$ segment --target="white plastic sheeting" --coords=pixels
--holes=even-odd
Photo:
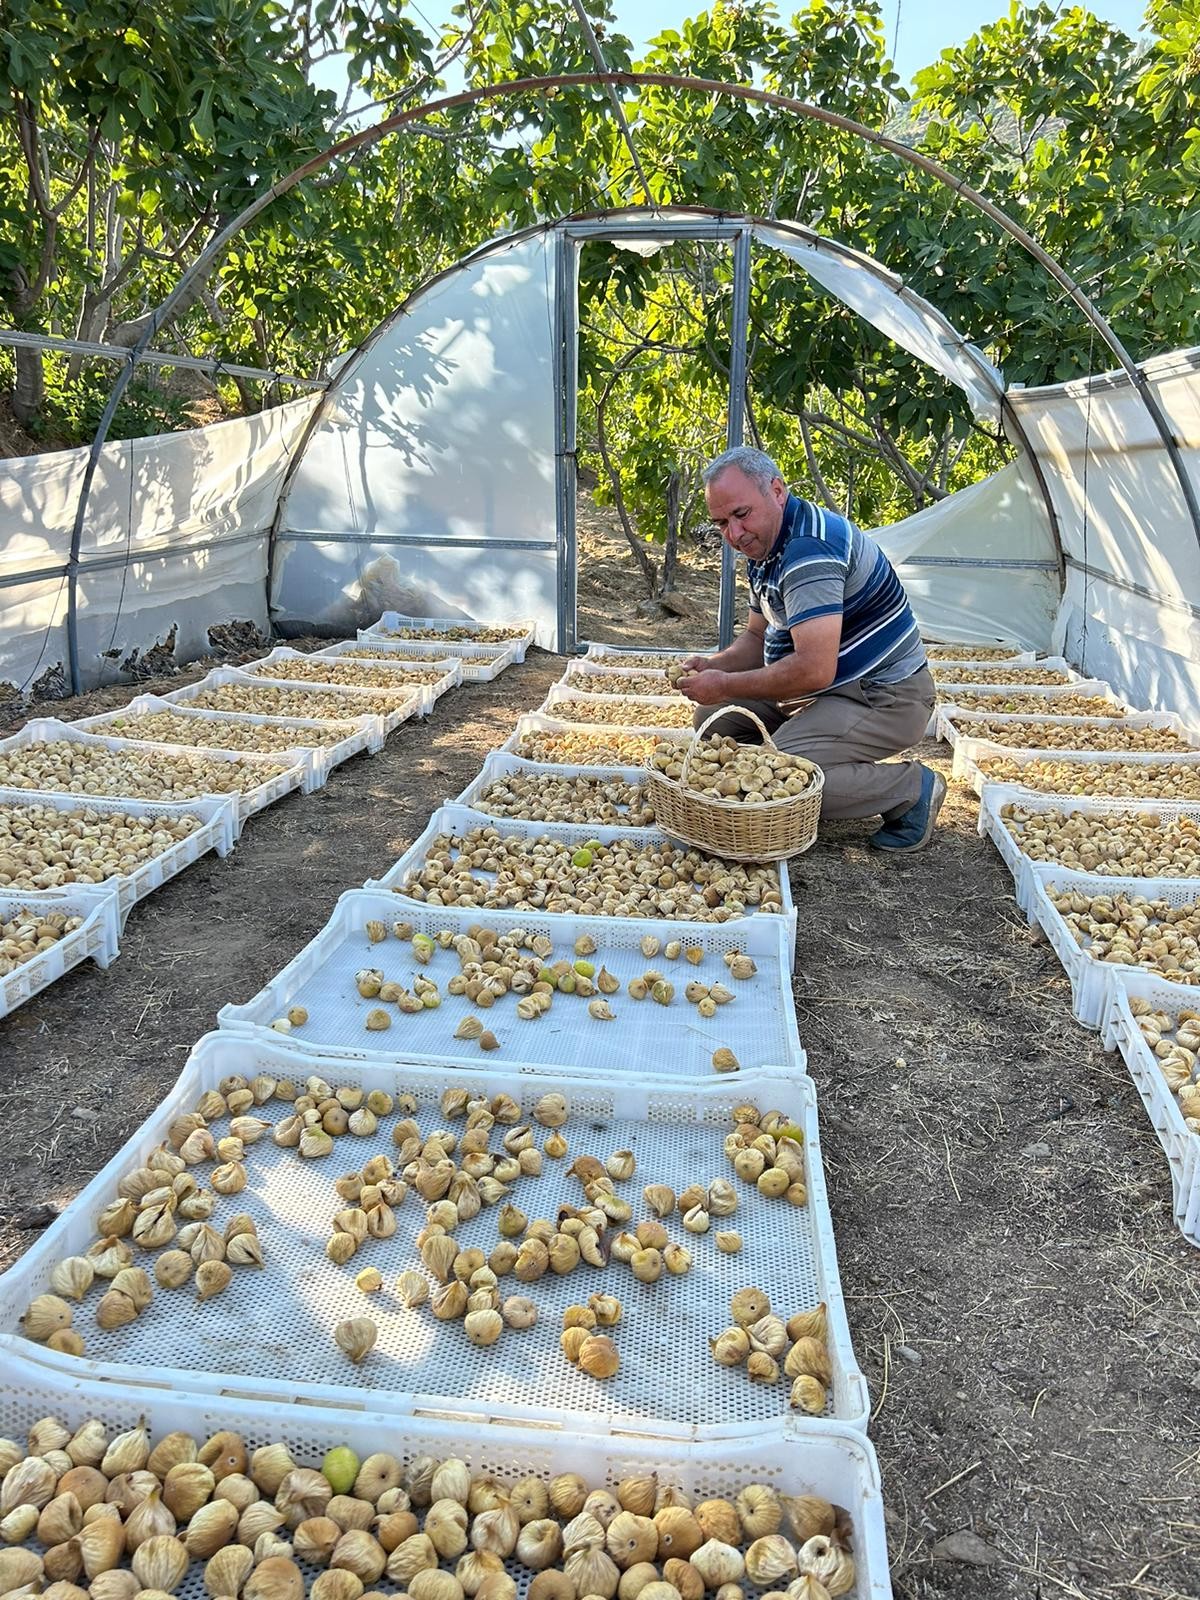
[[[1132,382],[1122,372],[1064,385],[1011,392],[1010,399],[1040,459],[1055,506],[1067,567],[1066,586],[1055,638],[1066,654],[1089,674],[1106,678],[1132,703],[1157,710],[1178,709],[1193,724],[1200,723],[1200,546],[1168,454]],[[1200,492],[1200,348],[1146,361],[1142,369],[1169,420],[1191,480]]]
[[[778,227],[757,224],[752,230],[755,238],[785,253],[835,298],[858,313],[867,322],[964,391],[976,417],[993,422],[999,419],[1004,382],[1002,375],[977,348],[969,344],[927,301],[905,289],[903,283],[877,262],[848,247],[810,233],[804,240]]]
[[[350,634],[387,611],[493,620],[533,617],[544,643],[556,636],[558,600],[553,361],[554,237],[545,230],[475,257],[438,279],[382,328],[358,358],[347,363],[314,429],[284,499],[272,592],[274,618],[285,633],[320,630]]]
[[[317,400],[311,396],[251,417],[175,434],[107,444],[101,451],[81,539],[78,618],[81,673],[86,687],[120,678],[119,660],[167,640],[174,627],[176,658],[186,660],[208,649],[208,628],[220,622],[247,621],[266,627],[266,540],[288,461]],[[66,665],[66,566],[88,451],[80,449],[8,460],[0,479],[0,682],[22,691]]]
[[[1025,648],[1045,650],[1050,646],[1060,594],[1059,567],[1055,543],[1045,505],[1028,462],[1018,459],[988,478],[897,523],[871,531],[898,571],[926,637],[987,644],[998,639],[1016,640]]]

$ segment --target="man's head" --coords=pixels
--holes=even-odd
[[[748,446],[739,446],[726,451],[712,461],[703,474],[708,513],[730,547],[752,560],[761,561],[768,555],[778,538],[788,497],[788,489],[774,461],[763,452]]]

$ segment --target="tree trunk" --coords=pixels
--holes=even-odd
[[[667,532],[661,576],[658,593],[661,595],[674,588],[674,581],[677,564],[680,527],[681,472],[676,468],[671,471],[667,482],[665,499]]]
[[[12,404],[14,416],[22,426],[26,426],[37,417],[44,403],[45,387],[43,353],[37,349],[17,347],[14,351],[15,377]],[[18,325],[33,303],[32,286],[23,268],[18,265],[10,270],[8,277],[9,295],[13,323]]]
[[[648,596],[654,598],[656,594],[656,569],[647,552],[643,541],[639,539],[632,525],[625,502],[619,473],[614,466],[608,451],[604,416],[605,408],[611,389],[611,384],[596,407],[597,446],[613,493],[614,503],[628,544],[640,568]]]
[[[13,415],[22,426],[28,426],[39,414],[43,406],[45,394],[45,384],[42,352],[36,349],[16,348],[14,352],[15,362],[15,383],[12,402]]]

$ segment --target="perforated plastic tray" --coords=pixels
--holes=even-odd
[[[664,650],[636,645],[623,647],[609,644],[592,642],[582,659],[604,665],[617,666],[623,665],[622,658],[627,655],[644,656],[658,656],[664,663],[682,659],[691,654],[702,653],[706,647],[700,646],[693,650]]]
[[[449,656],[461,661],[463,682],[492,681],[516,661],[516,643],[505,647],[498,645],[475,645],[452,641],[440,645],[433,641],[389,640],[362,630],[355,641],[342,641],[321,654],[349,654],[356,650],[369,649],[381,659],[395,658],[417,663]]]
[[[364,630],[360,630],[360,636],[386,636],[390,632],[403,628],[420,628],[439,633],[472,626],[472,619],[418,617],[387,610],[376,623]],[[476,627],[505,627],[520,628],[522,633],[502,642],[513,647],[517,664],[523,662],[527,651],[534,641],[536,625],[533,621],[516,620],[509,622],[475,622]],[[476,642],[471,640],[452,640],[452,644]]]
[[[456,798],[454,803],[478,810],[486,810],[485,792],[494,782],[515,775],[552,779],[570,779],[581,778],[597,783],[620,781],[630,784],[645,785],[646,770],[635,767],[592,767],[564,764],[546,764],[534,762],[503,751],[493,751],[487,758],[481,771]]]
[[[1195,989],[1128,969],[1114,983],[1104,1031],[1105,1047],[1120,1051],[1166,1157],[1172,1182],[1174,1220],[1188,1242],[1200,1249],[1200,1137],[1188,1129],[1178,1101],[1166,1082],[1129,1006],[1131,997],[1147,1000],[1153,1008],[1175,1015],[1182,1009],[1200,1008],[1200,996]]]
[[[608,660],[585,657],[570,662],[559,682],[568,687],[572,684],[587,691],[589,681],[606,681],[611,685],[619,685],[622,681],[646,676],[662,669],[647,667],[626,667]],[[683,698],[669,691],[669,686],[664,683],[664,692],[669,694],[671,698]],[[620,692],[614,688],[607,692]],[[664,659],[663,670],[668,663]]]
[[[946,739],[949,735],[942,731],[943,723],[951,717],[974,716],[995,720],[1002,714],[1026,720],[1040,718],[1040,709],[1011,713],[993,712],[973,706],[963,707],[957,697],[963,695],[994,697],[998,704],[1015,695],[1046,703],[1051,715],[1054,703],[1067,696],[1082,695],[1102,700],[1112,706],[1114,717],[1125,721],[1131,709],[1120,701],[1107,683],[1101,680],[1081,680],[1065,685],[1014,685],[1010,690],[995,684],[978,684],[962,683],[939,686],[939,697],[935,710],[938,737]],[[1088,720],[1106,720],[1103,714],[1095,713]]]
[[[541,711],[524,714],[519,718],[514,732],[501,748],[504,753],[516,754],[523,734],[535,732],[581,733],[599,735],[632,734],[662,739],[677,740],[690,738],[692,730],[666,727],[651,724],[632,726],[608,724],[585,724],[559,718]]]
[[[23,1439],[34,1422],[52,1413],[73,1429],[95,1415],[113,1435],[145,1421],[154,1442],[175,1429],[202,1440],[225,1429],[240,1433],[248,1449],[284,1440],[298,1465],[317,1469],[330,1448],[346,1444],[362,1459],[382,1448],[396,1454],[404,1465],[419,1455],[461,1458],[473,1475],[491,1474],[508,1483],[532,1472],[546,1480],[567,1471],[580,1473],[591,1487],[613,1487],[625,1477],[657,1475],[661,1484],[679,1487],[696,1503],[712,1496],[732,1497],[748,1483],[768,1483],[784,1494],[821,1496],[845,1508],[851,1519],[857,1579],[849,1600],[891,1600],[879,1470],[872,1446],[862,1435],[840,1424],[816,1419],[790,1427],[785,1437],[727,1439],[707,1444],[605,1433],[601,1419],[585,1415],[533,1428],[497,1422],[481,1429],[475,1417],[404,1414],[398,1404],[386,1412],[337,1406],[284,1406],[239,1395],[234,1385],[223,1396],[168,1392],[156,1374],[140,1376],[137,1386],[97,1382],[69,1365],[53,1371],[13,1352],[0,1402],[0,1427],[7,1436]],[[180,1592],[181,1600],[204,1600],[201,1563],[193,1562]],[[525,1600],[532,1573],[511,1563],[519,1600]]]
[[[236,809],[232,797],[203,797],[181,803],[161,803],[129,799],[91,798],[0,788],[0,805],[47,806],[60,811],[84,810],[135,817],[166,816],[177,819],[189,815],[198,818],[201,826],[169,848],[141,864],[130,873],[106,880],[117,887],[122,926],[132,906],[212,849],[223,858],[233,850],[236,836]]]
[[[722,1045],[733,1050],[741,1065],[740,1080],[760,1069],[804,1072],[806,1059],[797,1037],[785,919],[763,915],[721,925],[688,924],[685,939],[706,950],[702,963],[651,961],[641,953],[640,940],[649,933],[665,941],[682,935],[682,924],[427,907],[378,889],[344,892],[324,929],[248,1003],[223,1007],[218,1016],[219,1026],[278,1040],[269,1025],[297,1004],[307,1009],[309,1019],[286,1037],[288,1049],[350,1060],[450,1063],[471,1070],[566,1073],[619,1078],[711,1078],[711,1054]],[[554,942],[554,959],[569,957],[580,934],[590,933],[599,948],[592,960],[619,978],[622,992],[610,999],[615,1021],[595,1021],[575,996],[531,1023],[516,1018],[514,998],[507,995],[485,1014],[501,1045],[485,1062],[477,1045],[454,1040],[457,1024],[474,1010],[466,998],[444,994],[440,1008],[410,1016],[397,1013],[388,1031],[366,1032],[365,1017],[374,1004],[359,997],[353,975],[367,965],[408,986],[419,969],[442,987],[459,968],[454,952],[438,953],[425,969],[418,968],[406,944],[393,939],[372,946],[363,930],[370,919],[409,921],[418,932],[466,931],[474,925],[544,934]],[[672,979],[678,992],[671,1005],[632,1001],[624,992],[628,981],[651,966],[683,968]],[[682,989],[692,976],[707,982],[724,981],[738,996],[706,1021],[683,996]],[[732,949],[751,954],[759,970],[753,979],[732,984],[721,956]]]
[[[383,738],[378,729],[378,720],[373,714],[338,721],[337,725],[352,730],[346,737],[330,745],[304,743],[306,730],[328,728],[331,722],[322,719],[276,718],[240,713],[214,711],[152,695],[140,695],[118,711],[79,721],[72,726],[99,734],[110,728],[121,727],[121,737],[154,746],[154,741],[136,741],[130,729],[130,719],[156,712],[169,711],[201,723],[206,720],[216,725],[230,723],[282,728],[295,731],[295,744],[309,755],[310,763],[302,788],[307,793],[323,786],[334,768],[362,750],[372,754],[382,747]],[[211,747],[163,745],[170,750]]]
[[[558,823],[527,823],[448,804],[435,812],[423,833],[380,879],[368,880],[366,887],[392,890],[402,895],[402,883],[409,871],[422,865],[434,839],[441,833],[459,834],[477,827],[492,827],[502,836],[532,840],[544,835],[564,844],[581,846],[593,838],[603,844],[615,842],[636,846],[651,846],[668,842],[666,834],[652,829]],[[747,914],[758,920],[765,915],[783,921],[787,929],[790,960],[794,962],[797,920],[787,871],[770,868],[779,886],[783,909],[780,913],[752,910]],[[702,924],[681,917],[664,919],[676,926],[676,935]],[[490,881],[495,877],[476,868],[476,875]],[[747,918],[723,924],[731,929]],[[405,905],[415,903],[403,896]],[[525,914],[518,909],[512,913],[519,916]]]
[[[972,653],[974,647],[962,643],[959,655],[952,657],[938,657],[928,656],[929,668],[942,667],[957,668],[967,666],[1026,667],[1038,664],[1036,652],[1031,650],[1021,650],[1013,646],[1013,655],[1002,659],[981,658],[978,654]],[[949,646],[935,645],[926,642],[926,650],[933,648],[949,648]]]
[[[1010,669],[1021,670],[1035,666],[1039,671],[1064,673],[1071,686],[1083,681],[1098,682],[1078,670],[1063,656],[1036,658],[1032,652],[1026,652],[1021,659],[990,661],[968,657],[963,660],[929,659],[929,668],[934,677],[941,670],[955,670],[962,667],[977,666],[987,672],[1001,673]],[[958,684],[948,685],[952,688],[971,687],[983,693],[988,689],[1006,686],[1010,681],[1000,677],[990,681],[986,676],[972,685]],[[1010,685],[1015,688],[1035,687],[1017,682]],[[1040,687],[1057,687],[1061,689],[1064,685],[1044,685]]]
[[[112,752],[131,751],[177,760],[187,750],[216,762],[228,763],[250,771],[279,768],[252,789],[220,796],[234,800],[236,837],[248,818],[304,785],[310,773],[312,763],[310,749],[287,749],[268,755],[218,750],[199,750],[195,748],[92,734],[77,725],[48,718],[30,720],[16,735],[0,742],[0,751],[22,747],[37,742],[65,742],[85,744]],[[56,790],[46,793],[72,793],[85,803],[94,797],[87,792]]]
[[[589,694],[577,688],[560,682],[551,686],[540,710],[552,718],[556,715],[556,708],[567,702],[578,705],[585,711],[590,708],[600,713],[606,705],[610,707],[614,696]],[[639,716],[645,715],[645,724],[623,724],[604,721],[601,725],[610,728],[638,728],[653,725],[655,719],[665,708],[690,707],[691,703],[681,696],[631,696],[623,697],[636,708]],[[688,734],[692,732],[691,714],[686,725],[673,726],[671,732]],[[582,717],[580,723],[568,718],[569,725],[577,727],[584,725]]]
[[[1102,1028],[1112,1002],[1115,982],[1146,970],[1138,967],[1096,960],[1077,943],[1051,899],[1050,891],[1072,888],[1087,896],[1129,894],[1151,900],[1162,899],[1172,906],[1190,905],[1200,901],[1200,879],[1169,879],[1103,878],[1071,870],[1032,866],[1031,919],[1042,928],[1071,981],[1073,1012],[1082,1025],[1097,1030]],[[1200,998],[1200,983],[1192,991]]]
[[[968,782],[977,794],[981,794],[984,784],[991,781],[981,769],[979,763],[992,757],[1008,760],[1021,767],[1043,760],[1059,760],[1086,765],[1136,764],[1145,766],[1182,763],[1200,766],[1200,751],[1159,753],[1139,751],[1072,751],[1009,747],[989,740],[966,737],[959,735],[954,744],[952,775],[955,779]],[[1045,792],[1027,790],[1022,787],[1022,792]]]
[[[336,657],[327,650],[310,654],[280,645],[262,658],[245,663],[241,670],[260,681],[285,682],[292,686],[308,683],[339,690],[345,688],[365,689],[370,693],[390,695],[412,693],[419,697],[421,715],[428,715],[442,694],[462,683],[461,662],[447,657],[436,658],[415,668],[401,661],[387,662],[380,659],[375,664],[394,674],[395,683],[382,688],[342,681],[335,667],[330,669],[328,680],[309,679],[297,673],[294,679],[288,680],[264,670],[269,667],[286,670],[289,661],[322,660],[336,661]],[[413,682],[409,674],[413,671],[438,671],[442,675],[433,683]]]
[[[1050,861],[1037,861],[1024,852],[1005,824],[1001,814],[1004,805],[1015,804],[1028,811],[1043,812],[1053,811],[1098,817],[1110,817],[1148,815],[1170,820],[1185,816],[1200,821],[1200,804],[1059,796],[1030,791],[1019,786],[988,783],[983,787],[978,827],[981,834],[991,838],[1014,879],[1017,902],[1032,921],[1032,886],[1036,871],[1053,870],[1063,864]],[[1094,873],[1095,878],[1105,880],[1106,874]]]
[[[784,1318],[824,1301],[828,1312],[828,1346],[834,1371],[829,1414],[857,1428],[867,1425],[867,1391],[850,1344],[821,1164],[815,1092],[808,1078],[759,1078],[751,1093],[760,1110],[779,1109],[805,1131],[806,1206],[765,1199],[735,1175],[722,1146],[750,1086],[727,1080],[685,1087],[480,1074],[475,1082],[490,1095],[509,1092],[529,1119],[539,1094],[556,1089],[570,1102],[566,1158],[544,1160],[541,1176],[513,1183],[509,1197],[530,1218],[557,1218],[560,1206],[583,1204],[582,1186],[567,1172],[575,1156],[633,1149],[638,1169],[618,1190],[633,1206],[632,1225],[652,1215],[641,1197],[644,1184],[661,1181],[677,1190],[726,1178],[738,1193],[738,1209],[703,1236],[688,1233],[677,1212],[663,1222],[670,1237],[692,1251],[692,1270],[642,1286],[621,1263],[547,1274],[533,1284],[502,1278],[501,1294],[528,1294],[539,1310],[532,1330],[508,1330],[487,1350],[473,1348],[457,1322],[439,1325],[428,1305],[409,1311],[393,1293],[399,1272],[424,1269],[414,1241],[428,1210],[414,1189],[395,1211],[397,1230],[389,1240],[366,1240],[348,1264],[338,1267],[324,1255],[333,1215],[343,1207],[333,1180],[377,1154],[395,1154],[390,1113],[371,1137],[341,1136],[331,1157],[312,1162],[264,1137],[245,1151],[247,1186],[219,1202],[211,1220],[219,1230],[235,1212],[254,1216],[265,1259],[263,1269],[238,1269],[221,1297],[199,1306],[193,1287],[158,1293],[134,1324],[106,1333],[93,1320],[103,1284],[93,1288],[75,1315],[94,1374],[135,1382],[140,1368],[167,1369],[180,1387],[212,1392],[239,1378],[267,1397],[321,1402],[341,1396],[384,1406],[397,1390],[415,1405],[529,1420],[597,1411],[654,1435],[714,1439],[770,1429],[787,1417],[790,1382],[762,1385],[714,1363],[708,1341],[731,1323],[729,1300],[738,1287],[758,1286]],[[228,1034],[210,1034],[199,1042],[174,1089],[121,1152],[0,1280],[0,1330],[19,1337],[18,1319],[32,1297],[46,1289],[54,1262],[85,1250],[95,1237],[93,1217],[116,1193],[117,1181],[163,1141],[171,1121],[228,1073],[292,1075],[296,1064],[284,1048],[251,1047]],[[568,1363],[559,1348],[563,1311],[601,1290],[618,1296],[624,1313],[611,1335],[622,1356],[620,1372],[603,1385]],[[332,1060],[315,1068],[331,1081],[414,1096],[422,1134],[450,1126],[438,1103],[443,1090],[473,1081],[455,1068],[354,1067]],[[358,1315],[373,1315],[381,1332],[376,1352],[356,1370],[331,1338],[336,1321]],[[460,1247],[491,1252],[499,1241],[496,1207],[486,1207],[454,1231]],[[734,1258],[719,1251],[713,1233],[726,1224],[742,1233],[743,1249]],[[379,1268],[386,1286],[366,1297],[353,1280],[365,1265]],[[255,1111],[267,1121],[281,1121],[291,1106],[273,1099]],[[532,1122],[539,1149],[549,1131]],[[203,1185],[209,1168],[193,1169]]]
[[[325,687],[314,683],[295,683],[257,678],[237,668],[220,667],[213,670],[203,680],[170,693],[162,698],[174,704],[187,705],[204,691],[228,684],[238,684],[261,688],[265,687],[301,693],[314,698],[314,720],[345,721],[345,714],[332,713],[326,718],[320,712],[321,696],[334,692],[352,702],[370,697],[372,691],[340,686]],[[363,716],[370,719],[371,735],[367,748],[374,754],[382,748],[387,736],[405,721],[420,714],[420,698],[414,694],[412,701],[385,715],[364,708]],[[219,711],[227,715],[248,715],[213,707],[199,707],[200,710]],[[287,718],[269,718],[275,722],[295,720]]]
[[[26,909],[41,914],[57,912],[84,918],[80,927],[56,942],[52,948],[19,964],[13,971],[0,978],[0,1018],[4,1017],[85,960],[91,959],[105,969],[118,954],[121,919],[117,891],[110,885],[80,885],[61,890],[42,890],[27,894],[0,893],[0,925],[17,917]]]
[[[1071,727],[1088,727],[1109,726],[1109,719],[1049,715],[1033,716],[1027,713],[979,713],[947,705],[940,708],[938,736],[955,747],[962,738],[970,739],[976,744],[982,742],[970,732],[972,727],[984,722],[996,724],[1033,723]],[[1132,712],[1118,720],[1122,728],[1150,728],[1171,731],[1195,749],[1200,749],[1200,732],[1188,728],[1176,713]],[[1075,753],[1064,748],[1048,747],[1020,747],[1025,753],[1046,754],[1074,758]],[[1123,750],[1120,755],[1128,760],[1134,757]],[[1154,760],[1164,759],[1161,754],[1154,753]]]

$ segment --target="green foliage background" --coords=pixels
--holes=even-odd
[[[403,0],[225,0],[4,0],[0,8],[0,289],[7,321],[20,328],[131,345],[188,260],[263,187],[353,127],[436,93],[450,74],[472,87],[509,77],[591,70],[591,59],[567,0],[464,0],[438,37]],[[1200,322],[1200,0],[1149,0],[1144,31],[1132,40],[1083,9],[1020,4],[919,74],[911,101],[890,67],[877,0],[816,0],[789,14],[760,0],[717,4],[657,38],[638,67],[776,88],[887,130],[955,170],[1014,215],[1081,281],[1137,358],[1193,342]],[[157,345],[281,371],[310,373],[367,333],[412,287],[492,235],[542,219],[647,199],[599,86],[453,110],[326,171],[268,209],[185,300]],[[648,88],[625,101],[653,201],[796,219],[881,258],[1009,373],[1028,384],[1065,380],[1101,364],[1082,318],[1023,252],[932,180],[846,134],[763,107]],[[752,298],[751,427],[813,493],[869,524],[895,519],[995,468],[1008,447],[973,424],[961,395],[831,300],[782,258],[757,266]],[[665,535],[664,487],[673,473],[682,493],[678,533],[693,523],[697,462],[723,438],[731,273],[721,253],[677,249],[657,259],[589,246],[581,279],[581,422],[600,497],[623,499],[640,536]],[[55,444],[88,437],[114,372],[111,364],[3,353],[17,418]],[[185,425],[192,414],[178,385],[139,382],[117,417],[117,435]],[[635,65],[605,0],[587,0],[611,68]],[[314,67],[333,51],[346,53],[346,100],[313,86]],[[275,390],[220,382],[223,411],[276,403]],[[595,412],[606,403],[609,467],[596,449]]]

